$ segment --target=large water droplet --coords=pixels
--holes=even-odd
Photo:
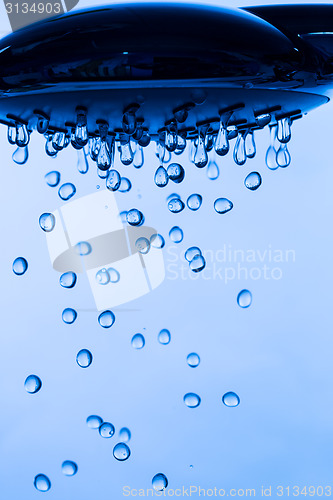
[[[156,186],[161,187],[161,188],[166,186],[168,184],[169,178],[166,169],[162,166],[160,166],[156,171],[154,179]]]
[[[121,429],[120,429],[119,433],[119,437],[121,441],[126,443],[126,442],[130,441],[131,437],[131,433],[129,429],[125,427]]]
[[[187,364],[192,368],[198,367],[200,363],[200,358],[198,354],[196,353],[190,353],[187,357]]]
[[[82,349],[77,353],[76,360],[78,365],[82,368],[86,368],[90,366],[92,362],[93,358],[93,357],[90,351],[86,349]]]
[[[166,329],[162,329],[159,333],[158,336],[158,340],[160,344],[165,345],[169,344],[171,340],[171,336],[170,331]]]
[[[133,348],[138,349],[142,349],[145,345],[145,339],[143,335],[138,333],[133,336],[132,339],[131,343]]]
[[[144,218],[143,213],[136,209],[131,209],[131,210],[127,212],[126,219],[129,225],[130,224],[132,226],[141,226],[144,222]]]
[[[113,283],[115,283],[119,282],[120,279],[120,275],[118,271],[114,268],[108,268],[108,273],[110,278],[110,282]]]
[[[78,172],[82,174],[86,174],[89,170],[89,165],[87,157],[87,155],[84,148],[77,150],[77,166]]]
[[[72,461],[67,460],[62,463],[62,471],[65,476],[73,476],[77,473],[78,469],[78,467],[76,463]]]
[[[110,277],[107,269],[103,268],[96,273],[96,277],[95,277],[98,284],[103,285],[107,285],[110,281]]]
[[[14,273],[15,274],[20,276],[24,274],[27,271],[28,267],[28,263],[26,259],[22,257],[19,257],[14,260],[12,268]]]
[[[244,183],[246,187],[250,190],[254,191],[258,189],[260,186],[262,182],[262,180],[261,175],[257,172],[251,172],[245,179]]]
[[[190,268],[193,272],[197,273],[202,271],[205,267],[206,266],[206,262],[203,256],[201,255],[197,255],[191,260],[190,264]]]
[[[112,154],[110,151],[106,140],[105,139],[100,141],[100,145],[97,158],[97,163],[98,169],[102,171],[106,171],[110,168],[112,161]]]
[[[202,202],[202,196],[199,194],[193,194],[189,196],[187,200],[187,205],[190,210],[194,211],[198,210],[201,206]]]
[[[220,173],[219,170],[217,163],[213,160],[211,160],[208,165],[207,170],[207,175],[210,180],[216,180],[219,176]]]
[[[77,279],[77,277],[75,273],[73,272],[66,272],[60,276],[60,285],[65,288],[67,288],[69,289],[74,287],[76,283]]]
[[[26,379],[24,385],[25,388],[28,393],[33,394],[38,393],[42,386],[42,382],[41,380],[38,376],[34,375],[29,375]]]
[[[277,164],[276,157],[277,151],[276,147],[277,137],[277,127],[278,126],[274,125],[270,127],[270,145],[268,149],[267,150],[265,160],[267,167],[272,170],[276,170],[277,169],[279,165]]]
[[[99,427],[99,434],[104,438],[110,438],[114,435],[115,431],[115,430],[114,426],[111,423],[105,422]]]
[[[199,406],[201,402],[201,399],[197,394],[193,393],[187,393],[184,397],[183,399],[186,406],[190,408],[195,408]]]
[[[98,320],[99,324],[104,328],[109,328],[114,324],[115,320],[115,316],[113,312],[109,310],[106,310],[99,315]]]
[[[167,173],[169,179],[178,184],[182,182],[185,176],[185,171],[183,167],[180,164],[176,163],[172,163],[168,166]]]
[[[29,151],[28,146],[24,146],[26,147],[18,147],[15,151],[12,156],[13,161],[17,164],[19,165],[23,165],[28,161],[29,155]]]
[[[70,324],[74,323],[77,318],[77,313],[74,309],[70,308],[65,308],[62,314],[62,319],[66,324]]]
[[[238,305],[242,308],[247,308],[251,305],[252,301],[252,295],[250,291],[246,289],[242,289],[244,290],[240,291],[237,297],[237,301]]]
[[[292,124],[290,117],[286,117],[281,119],[277,121],[277,137],[279,142],[284,144],[289,142],[291,138],[291,122]]]
[[[62,200],[67,201],[72,198],[75,195],[76,191],[76,187],[71,183],[65,183],[60,187],[58,192],[59,196]]]
[[[155,475],[152,480],[152,485],[155,491],[161,492],[162,491],[166,489],[168,485],[168,481],[166,476],[164,474],[160,473],[159,473]]]
[[[113,452],[113,456],[119,461],[123,461],[127,460],[130,456],[131,452],[130,453],[130,448],[124,443],[119,443],[114,447]]]
[[[120,182],[119,191],[123,193],[128,192],[131,190],[132,186],[131,182],[128,178],[124,177],[122,177]]]
[[[240,404],[240,400],[237,394],[233,392],[228,392],[224,394],[222,398],[222,401],[226,406],[231,407],[235,407],[239,405]]]
[[[254,134],[253,130],[249,130],[245,138],[245,151],[247,158],[249,158],[251,159],[255,157],[256,153],[256,146],[254,138]]]
[[[151,236],[150,241],[151,247],[159,249],[162,249],[165,245],[165,241],[162,235],[161,235],[157,233]]]
[[[180,198],[172,198],[168,203],[168,209],[173,213],[178,213],[185,209],[185,205],[183,202]]]
[[[42,492],[46,492],[50,490],[51,486],[51,483],[49,479],[46,475],[43,474],[39,474],[35,476],[34,481],[34,485],[37,490]]]
[[[241,131],[243,132],[239,132],[237,138],[234,150],[233,157],[236,164],[240,165],[240,166],[245,164],[247,157],[246,155],[245,144],[246,131]]]
[[[150,248],[150,242],[147,238],[143,237],[141,237],[137,239],[135,245],[138,252],[142,254],[146,254],[149,252]]]
[[[229,200],[225,198],[219,198],[215,201],[214,206],[214,208],[217,213],[220,214],[224,214],[230,211],[233,207],[233,203]]]
[[[193,246],[193,247],[188,248],[185,253],[185,259],[190,263],[197,255],[201,255],[201,250],[197,247]]]
[[[96,415],[90,415],[86,420],[86,422],[89,428],[94,429],[99,429],[103,422],[102,418]]]
[[[291,163],[291,156],[288,150],[287,145],[286,143],[281,143],[280,147],[277,152],[276,155],[276,161],[279,167],[285,168],[286,167]]]
[[[177,226],[175,226],[170,230],[169,235],[170,239],[175,243],[180,243],[183,239],[183,232],[181,228]]]
[[[40,216],[39,220],[39,224],[42,230],[46,232],[50,232],[54,229],[56,221],[55,216],[51,213],[44,213]]]
[[[45,175],[45,180],[48,186],[52,187],[56,187],[59,184],[60,180],[61,177],[59,172],[57,171],[52,171]]]
[[[119,188],[121,183],[121,179],[120,175],[118,171],[114,169],[110,170],[107,177],[106,186],[110,191],[117,191]]]

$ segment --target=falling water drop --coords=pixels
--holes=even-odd
[[[166,169],[162,166],[160,166],[156,171],[154,179],[156,186],[161,187],[161,188],[166,186],[168,184],[169,180],[169,178]]]
[[[239,405],[240,403],[240,399],[238,395],[236,393],[232,392],[228,392],[224,394],[222,398],[222,401],[225,406],[231,407],[235,407]]]
[[[120,274],[119,273],[116,269],[112,268],[108,268],[108,273],[110,278],[110,282],[112,283],[116,283],[119,282],[120,278]]]
[[[43,474],[39,474],[35,476],[34,481],[34,485],[37,490],[42,492],[46,492],[50,490],[51,486],[51,483],[49,479],[46,475]]]
[[[178,184],[182,182],[184,179],[185,175],[185,171],[183,167],[180,164],[176,163],[171,163],[168,167],[167,172],[168,178],[174,182]]]
[[[186,393],[183,399],[186,406],[190,408],[195,408],[199,406],[201,402],[201,399],[197,394],[193,393]]]
[[[137,148],[134,155],[133,162],[134,167],[139,169],[140,168],[143,166],[144,162],[144,153],[143,148],[142,146],[138,144]]]
[[[252,295],[250,291],[246,289],[242,289],[244,290],[240,291],[237,297],[237,301],[238,305],[242,308],[247,308],[251,305],[252,301]]]
[[[253,130],[249,130],[245,138],[245,151],[246,157],[251,159],[255,157],[256,153],[256,147]]]
[[[202,271],[205,267],[206,266],[206,262],[203,256],[201,255],[197,255],[191,260],[190,264],[190,268],[193,272],[197,273]]]
[[[102,418],[96,415],[90,415],[86,420],[86,422],[89,428],[94,429],[99,429],[99,428],[103,422]]]
[[[149,252],[150,248],[150,242],[147,238],[143,237],[141,237],[136,240],[135,246],[138,252],[142,254],[146,254]]]
[[[207,170],[207,175],[210,180],[215,180],[219,177],[220,171],[219,173],[219,168],[217,164],[214,160],[211,160],[208,165]]]
[[[247,131],[242,131],[238,133],[238,134],[234,150],[233,156],[235,163],[241,166],[245,164],[247,158],[246,154],[245,145],[245,138],[247,134]]]
[[[226,127],[224,118],[221,117],[218,133],[216,138],[214,147],[216,152],[219,156],[225,156],[229,151],[229,144],[227,127]]]
[[[29,375],[26,379],[24,383],[24,386],[26,390],[29,394],[33,394],[38,393],[42,386],[42,382],[41,380],[38,376],[34,375]]]
[[[111,423],[105,422],[99,427],[99,433],[101,437],[106,438],[110,438],[114,435],[115,431],[115,430],[114,426]]]
[[[171,340],[171,336],[170,331],[166,329],[162,329],[159,333],[158,336],[158,340],[160,344],[165,345],[169,344]]]
[[[152,485],[155,491],[160,492],[161,492],[166,489],[168,485],[168,481],[167,477],[163,474],[161,473],[159,473],[155,475],[152,480]]]
[[[193,247],[188,248],[185,253],[185,259],[190,263],[197,255],[201,255],[201,250],[197,247],[193,246]]]
[[[76,360],[77,364],[82,368],[86,368],[90,366],[92,362],[93,358],[93,357],[90,351],[86,349],[82,349],[77,353]]]
[[[56,220],[55,216],[51,213],[43,213],[39,218],[39,224],[41,229],[45,232],[50,232],[54,229],[56,221]]]
[[[106,182],[106,187],[111,191],[117,191],[119,188],[121,183],[121,179],[120,175],[118,171],[114,169],[110,170],[109,171]]]
[[[265,160],[267,167],[272,170],[276,170],[279,166],[276,159],[277,153],[276,145],[277,139],[277,126],[275,125],[271,125],[269,129],[270,129],[270,145],[267,150]]]
[[[125,427],[123,428],[121,428],[119,432],[119,437],[121,441],[126,443],[126,442],[130,441],[131,437],[131,433],[129,429]]]
[[[97,272],[95,278],[97,283],[101,285],[107,285],[110,281],[110,276],[107,270],[108,269],[103,268]]]
[[[128,192],[131,190],[132,186],[131,182],[128,178],[124,177],[121,177],[120,185],[118,190],[123,193]]]
[[[136,209],[132,209],[128,211],[126,217],[127,223],[132,226],[141,226],[144,222],[144,218],[143,213]]]
[[[73,324],[77,318],[77,313],[74,309],[70,308],[65,308],[62,314],[62,319],[64,323],[69,324]]]
[[[18,147],[15,151],[12,156],[13,161],[17,164],[19,165],[23,165],[28,161],[29,155],[29,151],[28,146],[24,146],[26,147]]]
[[[109,328],[114,324],[115,320],[115,316],[113,312],[109,310],[106,310],[99,315],[98,320],[99,324],[104,328]]]
[[[84,148],[77,150],[77,166],[78,172],[82,174],[86,174],[89,170],[89,165],[87,157],[87,155]]]
[[[119,443],[114,447],[113,452],[113,456],[119,461],[123,461],[127,460],[130,456],[131,452],[129,446],[124,443]]]
[[[59,172],[57,171],[52,171],[45,175],[45,180],[48,186],[53,187],[54,187],[58,186],[61,177]]]
[[[145,345],[145,339],[143,335],[138,333],[139,334],[136,334],[132,337],[131,344],[134,349],[142,349]]]
[[[75,273],[73,272],[65,272],[67,273],[63,273],[60,277],[60,285],[64,288],[70,289],[74,287],[77,281],[77,277]]]
[[[215,211],[219,214],[224,214],[230,211],[233,207],[233,203],[229,200],[225,198],[218,198],[214,203],[214,207]]]
[[[191,368],[195,368],[199,366],[200,362],[200,358],[198,354],[193,352],[193,353],[188,354],[187,359],[187,363]]]
[[[75,195],[76,191],[76,187],[71,183],[65,183],[59,188],[58,192],[59,196],[62,200],[67,201],[73,197]]]
[[[184,210],[185,206],[185,205],[181,199],[179,198],[172,198],[168,203],[168,209],[173,213],[178,213]]]
[[[21,276],[22,275],[27,271],[28,267],[28,263],[26,259],[22,257],[19,257],[14,260],[12,268],[15,275]]]
[[[202,196],[199,194],[193,194],[189,196],[187,200],[187,205],[189,209],[193,211],[197,211],[201,206],[202,202]]]
[[[251,172],[245,179],[244,183],[247,188],[252,191],[254,191],[258,189],[261,185],[262,184],[262,180],[261,175],[257,172]]]
[[[151,247],[159,249],[162,249],[165,245],[165,241],[162,235],[161,235],[157,233],[151,236],[150,241]]]
[[[195,154],[194,157],[194,163],[198,168],[202,168],[206,166],[208,162],[208,156],[205,143],[206,141],[206,135],[209,127],[208,125],[204,125],[198,128],[198,141]]]
[[[175,243],[179,243],[182,242],[183,238],[183,232],[181,228],[177,226],[173,226],[175,227],[172,227],[169,233],[169,236],[171,240]]]
[[[286,117],[277,121],[277,138],[280,143],[284,143],[284,144],[289,142],[291,138],[291,122],[292,124],[290,117]]]
[[[98,151],[97,161],[97,165],[99,170],[104,171],[108,170],[110,168],[112,161],[112,154],[110,150],[109,149],[106,139],[106,134],[105,137],[101,138],[99,152]]]
[[[78,469],[78,467],[76,463],[72,461],[67,460],[62,463],[62,471],[65,476],[73,476],[77,473]]]
[[[281,143],[280,147],[277,152],[276,155],[276,161],[279,167],[280,167],[284,168],[289,166],[291,162],[291,156],[288,150],[287,145],[286,143]]]

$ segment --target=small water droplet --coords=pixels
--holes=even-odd
[[[156,171],[154,179],[156,186],[161,187],[161,188],[166,186],[168,184],[169,180],[168,174],[166,170],[163,166],[160,166]]]
[[[168,203],[168,209],[173,213],[178,213],[184,210],[185,206],[185,205],[181,199],[179,198],[172,198]]]
[[[114,427],[111,423],[105,422],[99,427],[99,433],[101,437],[106,438],[110,438],[114,435],[115,431],[115,429]]]
[[[110,281],[110,277],[109,273],[107,269],[103,268],[97,272],[95,278],[98,284],[103,285],[107,285]]]
[[[145,339],[143,335],[138,333],[133,336],[131,342],[133,348],[138,349],[142,349],[145,345]]]
[[[272,170],[276,170],[279,166],[276,160],[277,151],[276,147],[277,137],[277,125],[273,125],[269,127],[270,133],[270,145],[267,150],[265,160],[267,167]]]
[[[162,491],[166,489],[168,485],[168,481],[167,477],[163,474],[161,473],[159,473],[155,475],[152,480],[152,485],[155,491],[161,492]]]
[[[245,149],[246,157],[251,159],[255,157],[256,153],[256,147],[253,130],[249,130],[245,138]]]
[[[141,253],[142,254],[146,254],[149,252],[150,248],[150,242],[147,238],[143,237],[141,237],[137,239],[135,244],[137,251]]]
[[[34,375],[29,375],[26,379],[24,385],[25,388],[28,393],[33,394],[38,393],[42,386],[42,382],[41,380],[38,376]]]
[[[162,249],[165,245],[165,241],[162,235],[161,235],[157,233],[155,234],[153,234],[150,239],[150,243],[153,248]]]
[[[34,485],[37,490],[42,492],[46,492],[50,490],[51,486],[51,483],[49,479],[46,475],[43,474],[39,474],[35,476],[34,481]]]
[[[233,156],[235,163],[241,166],[245,164],[247,158],[246,154],[245,145],[245,138],[247,134],[247,131],[242,131],[238,133],[238,134],[234,150]]]
[[[187,357],[187,364],[192,368],[198,367],[200,363],[200,358],[198,354],[196,353],[190,353]]]
[[[242,289],[244,290],[240,291],[237,297],[237,301],[238,305],[242,308],[247,308],[251,305],[252,301],[252,295],[250,291],[246,289]]]
[[[14,145],[16,144],[16,127],[13,125],[9,125],[7,131],[7,137],[9,144]]]
[[[262,182],[262,180],[261,175],[257,172],[251,172],[245,179],[244,183],[247,188],[252,191],[253,191],[257,190],[260,186]]]
[[[222,398],[222,402],[225,403],[223,404],[229,407],[235,407],[239,405],[240,404],[240,400],[237,394],[233,392],[228,392],[224,394]]]
[[[75,273],[73,272],[67,272],[63,274],[62,274],[60,278],[60,284],[62,287],[70,289],[74,287],[77,281],[77,277]]]
[[[78,243],[75,246],[76,253],[81,256],[86,256],[92,253],[92,248],[89,242],[85,241],[82,241]]]
[[[159,333],[158,336],[158,340],[160,344],[165,345],[169,344],[171,340],[171,336],[170,331],[166,329],[162,329]]]
[[[206,266],[206,262],[203,256],[201,255],[197,255],[191,260],[190,264],[190,268],[193,272],[197,273],[202,271],[205,267]]]
[[[24,146],[26,147],[18,147],[15,151],[12,156],[13,161],[17,164],[19,165],[23,165],[28,161],[29,155],[29,151],[28,146]]]
[[[54,229],[56,221],[55,216],[51,213],[44,213],[40,216],[39,220],[39,224],[42,230],[46,232],[50,232]]]
[[[114,268],[108,268],[108,273],[110,278],[110,282],[113,283],[115,283],[119,282],[120,279],[120,275],[118,271]]]
[[[289,142],[291,138],[291,122],[292,124],[290,117],[286,117],[281,119],[277,121],[277,138],[280,143],[284,143],[285,144]]]
[[[129,429],[125,427],[121,429],[120,429],[119,433],[119,437],[121,440],[121,441],[126,443],[126,442],[130,441],[131,437],[131,433]]]
[[[59,196],[62,200],[67,201],[72,198],[75,195],[76,191],[76,187],[71,183],[65,183],[60,187],[58,192]]]
[[[134,155],[133,164],[135,168],[140,168],[143,166],[144,162],[144,153],[143,148],[142,146],[138,144],[137,148]]]
[[[73,476],[77,473],[78,469],[78,467],[76,463],[72,461],[67,460],[62,463],[62,471],[65,476]]]
[[[177,226],[175,226],[170,230],[169,235],[170,239],[175,243],[179,243],[182,242],[183,238],[183,232],[181,228]]]
[[[113,169],[109,171],[106,182],[106,187],[111,191],[117,191],[119,188],[121,183],[121,179],[120,175],[118,171],[114,169]]]
[[[201,402],[201,399],[197,394],[193,393],[187,393],[184,397],[183,399],[186,406],[190,408],[195,408],[199,406]]]
[[[169,179],[178,184],[182,182],[184,179],[185,175],[185,171],[183,167],[180,164],[176,163],[172,163],[168,166],[167,170],[167,174]]]
[[[86,174],[89,170],[89,165],[87,157],[87,155],[84,148],[77,150],[77,166],[78,172],[82,174]]]
[[[139,210],[135,209],[131,209],[131,210],[127,212],[126,217],[127,222],[132,226],[141,226],[144,222],[144,217],[142,213]]]
[[[199,194],[193,194],[189,196],[187,200],[187,205],[190,210],[194,211],[198,210],[201,206],[202,202],[202,196]]]
[[[206,136],[208,128],[208,124],[198,128],[198,138],[197,145],[194,157],[194,163],[198,168],[202,168],[206,166],[208,162],[208,154],[206,148]]]
[[[207,175],[210,180],[216,180],[219,176],[220,173],[219,170],[217,163],[213,160],[211,160],[208,165],[207,170]]]
[[[86,420],[86,422],[89,428],[94,429],[99,429],[103,422],[102,418],[96,415],[90,415]]]
[[[225,156],[229,151],[229,146],[228,133],[224,118],[225,117],[221,117],[219,128],[219,130],[215,141],[215,145],[214,145],[216,153],[220,156]]]
[[[128,178],[124,177],[122,177],[120,182],[119,191],[123,193],[128,192],[131,190],[132,186],[131,182]]]
[[[15,274],[20,276],[24,274],[27,271],[28,267],[28,263],[26,259],[22,257],[19,257],[14,260],[12,268],[14,273]]]
[[[62,314],[62,319],[66,324],[70,324],[74,323],[77,318],[77,313],[74,309],[70,308],[65,308]]]
[[[106,310],[99,315],[98,320],[99,324],[104,328],[109,328],[114,324],[115,320],[115,316],[113,312],[109,310]]]
[[[93,358],[93,357],[90,351],[86,349],[82,349],[77,353],[76,360],[78,365],[82,368],[86,368],[90,366],[92,362]]]
[[[58,186],[61,177],[59,172],[57,171],[52,171],[47,174],[44,176],[46,182],[48,186],[53,187],[54,187]]]
[[[225,198],[219,198],[215,201],[214,206],[214,208],[217,213],[220,214],[224,214],[230,211],[233,207],[233,203],[229,200]]]
[[[117,444],[116,444],[113,450],[113,456],[119,461],[123,461],[127,460],[130,456],[131,452],[129,446],[124,443],[119,443]]]
[[[185,259],[190,263],[194,258],[195,257],[202,254],[200,249],[197,247],[193,246],[193,247],[188,248],[185,253]]]
[[[28,132],[27,125],[23,123],[16,122],[16,145],[22,148],[28,145],[28,144],[30,140],[30,133]]]
[[[130,165],[133,161],[134,154],[133,153],[131,146],[130,140],[130,136],[126,134],[122,133],[124,134],[120,134],[120,160],[122,164],[126,166]]]

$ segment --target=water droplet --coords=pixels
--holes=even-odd
[[[166,149],[170,152],[174,152],[177,148],[178,138],[178,127],[176,121],[174,120],[167,126],[167,130],[165,136],[165,145]]]
[[[267,150],[265,160],[267,167],[272,170],[276,170],[279,166],[277,163],[276,158],[277,151],[276,147],[277,137],[277,125],[273,125],[269,127],[270,131],[270,145],[268,149]]]
[[[48,116],[43,114],[38,116],[37,125],[37,129],[38,133],[43,134],[44,134],[47,132],[49,125],[49,118]]]
[[[173,213],[178,213],[182,211],[185,207],[185,205],[181,199],[179,198],[172,198],[168,203],[168,209]]]
[[[140,168],[143,166],[144,162],[144,153],[143,148],[142,146],[138,144],[137,148],[134,155],[133,164],[135,168]]]
[[[147,238],[143,237],[141,237],[137,239],[135,245],[137,250],[142,254],[146,254],[149,252],[150,248],[150,242]]]
[[[13,161],[17,164],[19,165],[23,165],[28,161],[29,155],[29,151],[28,146],[24,146],[26,147],[18,147],[15,151],[12,156]]]
[[[247,158],[246,154],[245,145],[245,139],[247,132],[248,131],[242,131],[238,133],[238,134],[234,150],[233,157],[236,164],[240,165],[240,166],[245,164]]]
[[[131,182],[128,178],[124,177],[122,177],[120,182],[119,191],[123,193],[128,192],[131,190],[132,186]]]
[[[110,278],[110,282],[112,283],[116,283],[119,282],[120,278],[120,275],[118,271],[114,268],[110,268],[109,267],[108,272]]]
[[[110,281],[110,276],[108,272],[105,268],[103,268],[97,272],[95,278],[98,284],[103,285],[107,285]]]
[[[172,163],[168,166],[167,170],[167,174],[169,178],[169,179],[178,184],[182,182],[184,179],[185,175],[185,171],[183,167],[180,164],[176,163]]]
[[[179,155],[181,155],[184,151],[186,148],[186,133],[182,134],[178,134],[177,141],[177,147],[175,151],[174,150],[174,154]]]
[[[55,132],[53,135],[52,139],[52,143],[53,149],[57,151],[61,151],[65,146],[66,138],[66,134],[62,132]]]
[[[196,353],[190,353],[187,357],[187,361],[188,365],[192,368],[199,366],[200,362],[200,358],[198,354]]]
[[[217,163],[213,160],[211,160],[208,165],[207,170],[207,175],[210,180],[216,180],[219,176],[220,173],[219,170]]]
[[[253,130],[249,130],[245,138],[245,151],[247,158],[249,158],[251,159],[255,157],[256,153],[256,147],[254,138],[254,134]]]
[[[250,291],[246,289],[245,289],[238,293],[237,300],[238,305],[242,308],[247,308],[251,305],[252,301],[252,295]]]
[[[14,145],[16,144],[16,127],[13,125],[9,125],[7,131],[7,137],[9,144]]]
[[[76,360],[78,365],[82,368],[86,368],[90,366],[92,362],[93,358],[93,357],[90,351],[86,349],[82,349],[77,353]]]
[[[198,168],[202,168],[206,166],[208,162],[208,156],[205,143],[206,141],[206,136],[208,128],[208,124],[198,128],[198,140],[196,150],[194,157],[194,163]]]
[[[94,429],[99,429],[103,422],[102,418],[96,415],[90,415],[86,420],[86,422],[89,428]]]
[[[246,187],[250,190],[254,191],[258,189],[260,186],[262,182],[262,179],[259,173],[257,172],[251,172],[245,179],[244,183]]]
[[[98,169],[102,171],[106,171],[110,168],[112,161],[112,153],[109,149],[106,139],[101,139],[100,144],[99,150],[97,158],[97,165]]]
[[[62,314],[62,318],[65,324],[70,324],[74,323],[77,318],[77,313],[74,309],[70,308],[65,308]]]
[[[161,473],[159,473],[155,475],[152,480],[152,485],[154,489],[154,490],[159,492],[165,490],[167,487],[168,486],[168,482],[167,477],[163,474]]]
[[[114,324],[115,320],[115,316],[113,312],[109,310],[106,310],[99,315],[98,320],[99,324],[104,328],[109,328]]]
[[[230,211],[233,207],[233,203],[229,200],[225,198],[219,198],[215,201],[214,206],[214,208],[217,213],[220,214],[224,214]]]
[[[119,213],[119,217],[121,221],[123,224],[127,224],[127,211],[123,211]]]
[[[76,109],[77,113],[77,117],[75,131],[75,141],[77,145],[83,148],[88,142],[89,137],[88,133],[87,124],[87,116],[86,111],[84,108],[80,107]]]
[[[114,447],[113,452],[113,456],[119,461],[123,461],[127,460],[130,456],[131,452],[129,446],[124,443],[119,443]]]
[[[57,171],[52,171],[45,175],[45,180],[48,186],[52,187],[56,187],[59,184],[60,180],[60,173]]]
[[[291,122],[292,124],[290,117],[286,117],[281,119],[277,121],[277,137],[279,142],[284,144],[289,142],[291,138]]]
[[[202,271],[205,267],[206,266],[206,262],[203,256],[201,255],[197,255],[191,260],[190,264],[190,268],[193,272],[197,273]]]
[[[138,349],[142,349],[145,345],[145,339],[143,335],[138,333],[133,336],[132,339],[131,343],[133,348]]]
[[[171,340],[171,336],[170,331],[166,329],[162,329],[159,333],[158,335],[158,339],[159,343],[165,345],[169,344]]]
[[[194,258],[195,257],[202,254],[200,249],[197,247],[193,246],[193,247],[188,248],[185,253],[185,259],[190,263]]]
[[[286,143],[281,143],[280,147],[277,152],[276,155],[276,161],[279,167],[285,168],[286,167],[291,163],[291,156],[288,150],[287,145]]]
[[[119,189],[121,182],[121,178],[119,172],[116,170],[113,169],[109,171],[107,178],[106,185],[107,189],[111,190],[112,191],[116,191]]]
[[[38,393],[42,386],[42,382],[41,380],[38,376],[34,375],[29,375],[26,379],[24,385],[25,388],[28,393],[33,394]]]
[[[89,242],[85,241],[82,241],[78,243],[75,246],[76,253],[81,256],[86,256],[92,253],[92,248]]]
[[[126,134],[120,134],[120,159],[122,163],[126,166],[130,165],[133,161],[134,154],[131,148],[130,138],[131,137]]]
[[[268,113],[264,113],[266,114],[257,115],[255,119],[258,126],[262,128],[269,124],[271,120],[271,115]]]
[[[58,151],[54,149],[53,144],[53,136],[52,134],[48,134],[46,138],[45,149],[46,154],[51,157],[54,158],[57,156]]]
[[[26,259],[22,257],[19,257],[14,260],[12,268],[14,273],[14,274],[19,275],[19,276],[24,274],[27,271],[28,267],[28,263]]]
[[[169,180],[169,178],[166,169],[162,166],[160,166],[156,171],[154,179],[156,186],[160,187],[164,187],[168,184]]]
[[[20,123],[16,122],[16,142],[17,146],[22,148],[28,145],[28,144],[30,140],[30,133],[28,132],[27,125],[23,123]]]
[[[44,213],[40,216],[39,220],[39,224],[42,230],[46,232],[50,232],[54,229],[56,221],[55,216],[51,213]]]
[[[119,431],[119,438],[120,438],[122,442],[126,442],[130,441],[131,437],[131,433],[129,429],[125,427]]]
[[[181,228],[177,226],[175,226],[170,230],[169,235],[170,239],[175,243],[179,243],[182,242],[183,238],[183,232]]]
[[[115,429],[114,427],[111,423],[105,422],[99,427],[99,433],[101,437],[106,438],[110,438],[114,435],[115,431]]]
[[[184,396],[183,400],[187,407],[191,408],[195,408],[199,406],[201,402],[201,399],[197,394],[193,393],[188,393]]]
[[[157,233],[155,234],[153,234],[150,239],[150,243],[153,248],[162,249],[165,245],[165,241],[162,235],[161,235]]]
[[[129,225],[130,224],[132,226],[141,226],[144,222],[144,217],[142,213],[139,210],[135,209],[131,209],[131,210],[127,212],[126,219]]]
[[[43,474],[39,474],[35,476],[34,481],[34,485],[37,490],[42,492],[46,492],[50,490],[51,486],[51,483],[49,479],[46,475]]]
[[[189,196],[187,200],[187,205],[190,210],[194,211],[198,210],[201,206],[202,202],[202,196],[199,194],[193,194]]]
[[[214,145],[216,153],[220,156],[225,156],[229,151],[229,144],[227,127],[225,125],[224,120],[222,117],[220,121],[219,130],[215,141],[215,145]]]
[[[225,403],[223,404],[229,407],[235,407],[239,405],[240,404],[240,400],[237,394],[233,392],[228,392],[224,394],[222,398],[222,402]]]
[[[66,272],[60,276],[60,285],[65,288],[67,288],[69,289],[74,287],[76,283],[77,279],[77,277],[75,273],[73,272]]]
[[[77,473],[78,469],[78,467],[76,463],[72,461],[67,460],[62,463],[62,471],[65,476],[73,476]]]
[[[77,166],[78,172],[82,174],[86,174],[89,170],[89,165],[86,153],[84,148],[77,150]]]
[[[58,192],[59,196],[62,200],[67,201],[72,198],[75,194],[76,193],[76,189],[74,185],[71,183],[65,183],[60,187]]]

